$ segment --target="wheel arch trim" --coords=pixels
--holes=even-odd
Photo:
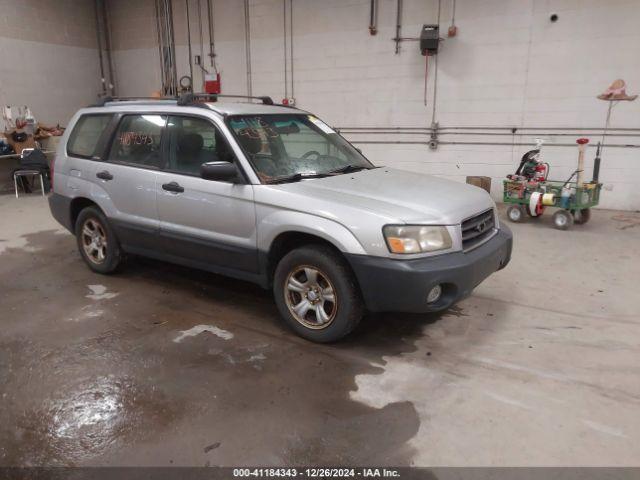
[[[367,254],[364,248],[351,231],[341,224],[335,221],[316,216],[294,211],[279,211],[262,218],[257,230],[257,244],[259,251],[270,252],[274,242],[280,235],[287,233],[297,233],[311,235],[326,241],[343,253],[362,254]]]

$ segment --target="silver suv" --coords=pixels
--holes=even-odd
[[[499,224],[494,202],[483,189],[426,175],[372,165],[354,146],[314,115],[298,109],[276,105],[267,97],[246,97],[244,102],[219,100],[217,96],[185,95],[177,100],[109,100],[81,110],[73,117],[57,152],[53,167],[53,194],[48,198],[53,216],[76,236],[80,253],[91,270],[105,274],[116,271],[128,253],[152,257],[254,282],[273,291],[281,316],[299,335],[316,342],[333,342],[352,331],[366,311],[432,312],[442,310],[468,295],[485,278],[509,262],[513,238],[507,227]]]

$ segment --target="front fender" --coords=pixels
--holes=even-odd
[[[278,235],[288,232],[299,232],[314,235],[323,239],[332,244],[342,252],[354,254],[366,254],[365,249],[353,234],[343,225],[337,222],[303,212],[277,210],[270,212],[263,212],[263,215],[259,215],[260,220],[257,231],[257,243],[258,249],[264,252],[268,252],[273,242]]]

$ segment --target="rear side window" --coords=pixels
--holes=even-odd
[[[96,148],[101,137],[105,129],[113,116],[109,114],[99,114],[97,115],[86,115],[81,117],[77,122],[70,136],[67,146],[67,153],[72,156],[87,157],[89,158],[97,155]]]
[[[161,163],[161,153],[160,149],[162,133],[168,117],[161,115],[145,114],[143,115],[127,115],[121,121],[115,136],[110,150],[109,161],[125,163],[145,167],[159,168]]]

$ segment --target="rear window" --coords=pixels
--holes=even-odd
[[[161,161],[160,149],[162,133],[168,116],[152,114],[143,114],[141,115],[127,115],[122,120],[113,141],[109,155],[109,161],[118,162],[146,167],[159,168]]]
[[[70,136],[67,146],[67,153],[72,156],[89,157],[96,155],[96,148],[103,132],[111,119],[112,115],[108,114],[98,114],[96,115],[86,115],[81,117],[76,124]]]

